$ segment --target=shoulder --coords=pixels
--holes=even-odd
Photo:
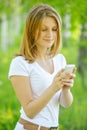
[[[10,64],[9,72],[9,76],[14,75],[21,75],[28,76],[31,70],[31,68],[29,62],[26,60],[25,59],[23,56],[18,56],[14,58],[13,58]]]
[[[14,58],[13,58],[11,62],[12,67],[13,66],[18,66],[16,67],[21,66],[26,66],[30,64],[23,56],[18,56]]]
[[[60,53],[56,55],[55,54],[54,59],[59,60],[65,60],[65,56],[62,54]]]
[[[10,67],[14,68],[18,69],[16,68],[20,69],[24,69],[31,68],[32,64],[30,64],[28,60],[27,60],[22,56],[18,56],[14,58],[13,58],[10,64]]]
[[[64,55],[62,54],[58,54],[53,58],[56,64],[61,66],[63,69],[66,65],[66,59]]]
[[[11,62],[12,63],[14,63],[25,62],[25,58],[22,56],[18,56],[14,58],[13,58]]]

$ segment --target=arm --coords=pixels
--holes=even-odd
[[[19,101],[23,107],[25,112],[28,117],[32,118],[40,112],[46,105],[56,92],[61,88],[62,88],[62,83],[59,77],[61,76],[58,76],[62,73],[61,72],[57,74],[52,84],[46,89],[40,97],[37,98],[39,99],[33,99],[32,91],[29,79],[27,76],[11,76],[11,81],[17,96],[19,100]]]
[[[70,104],[71,100],[69,102],[70,95],[71,95],[69,90],[68,87],[64,87],[62,86],[66,85],[68,86],[66,82],[63,83],[62,79],[61,81],[61,76],[62,72],[61,70],[54,78],[54,79],[51,85],[44,91],[40,97],[37,98],[39,99],[33,99],[33,96],[31,87],[29,79],[29,77],[25,76],[11,76],[11,81],[17,96],[19,100],[19,101],[23,107],[23,108],[25,112],[28,117],[32,118],[38,114],[47,104],[57,91],[62,88],[62,91],[60,97],[60,104],[63,106],[67,106],[65,105]]]
[[[71,92],[70,89],[62,89],[60,97],[60,104],[64,107],[68,107],[72,104],[73,100],[73,97]]]
[[[65,79],[62,79],[64,85],[61,92],[60,99],[60,104],[64,107],[68,107],[72,104],[73,100],[73,98],[72,94],[70,90],[71,87],[73,87],[73,81],[75,77],[75,74],[70,74],[72,75],[69,74],[65,77],[69,77]]]

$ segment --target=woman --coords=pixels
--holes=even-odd
[[[67,107],[70,106],[73,100],[73,97],[70,91],[70,89],[73,85],[74,78],[75,76],[74,72],[71,74],[67,73],[63,73],[66,63],[65,57],[61,54],[59,54],[59,52],[61,44],[61,20],[59,15],[51,6],[44,4],[39,4],[31,9],[26,19],[25,29],[24,31],[23,38],[19,54],[12,60],[10,67],[9,73],[9,77],[11,81],[17,96],[19,100],[22,107],[20,112],[21,112],[20,118],[16,125],[15,130],[24,130],[22,129],[31,130],[57,130],[59,123],[58,117],[59,113],[59,105],[60,103],[63,107]]]

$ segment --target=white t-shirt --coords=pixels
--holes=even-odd
[[[13,59],[11,63],[8,76],[10,80],[10,76],[15,75],[28,76],[30,79],[30,83],[32,88],[33,94],[33,98],[37,99],[51,84],[55,75],[63,68],[65,67],[66,63],[66,61],[63,55],[61,54],[56,55],[53,59],[54,68],[54,72],[51,74],[43,69],[37,62],[35,62],[31,64],[21,56],[19,56]],[[27,116],[23,109],[23,107],[22,106],[20,113],[21,111],[21,117],[24,119],[36,124],[47,127],[58,126],[58,122],[59,108],[59,101],[58,101],[60,94],[61,90],[59,90],[52,98],[44,108],[32,119],[28,117]]]

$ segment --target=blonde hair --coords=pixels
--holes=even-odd
[[[58,27],[57,36],[57,42],[53,44],[51,48],[50,49],[50,55],[53,56],[57,54],[61,44],[61,20],[59,15],[56,11],[55,9],[50,6],[46,4],[41,4],[34,6],[30,11],[26,19],[26,22],[24,32],[21,46],[20,51],[20,55],[24,56],[26,60],[27,59],[30,63],[33,63],[38,55],[38,46],[35,41],[36,40],[35,37],[36,30],[39,29],[40,32],[40,28],[43,18],[46,17],[53,17],[56,21]],[[39,34],[38,35],[39,37]]]

